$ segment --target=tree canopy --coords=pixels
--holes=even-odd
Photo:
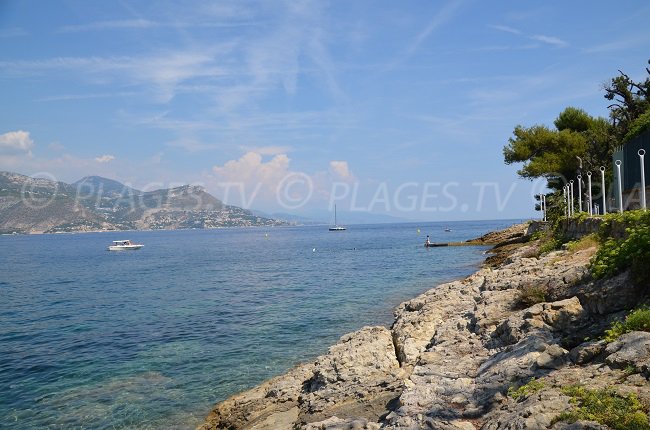
[[[610,111],[610,121],[601,117],[593,117],[583,110],[575,107],[566,107],[554,121],[554,128],[543,125],[535,125],[528,127],[517,125],[503,150],[505,164],[524,163],[518,173],[520,177],[530,179],[542,177],[547,178],[549,188],[560,190],[569,178],[575,178],[582,163],[582,171],[594,171],[602,165],[611,170],[611,160],[614,149],[639,133],[650,128],[650,68],[646,68],[647,77],[637,83],[619,69],[619,74],[603,86],[605,93],[604,97],[612,102],[608,107]]]
[[[595,167],[602,164],[603,160],[611,156],[613,147],[611,143],[609,123],[603,118],[594,118],[587,114],[584,110],[572,107],[568,107],[554,120],[555,130],[540,124],[529,127],[517,126],[503,151],[506,164],[524,162],[523,167],[517,172],[521,177],[529,179],[544,177],[548,179],[550,188],[560,189],[565,183],[564,179],[574,176],[579,168],[581,159],[584,167]]]
[[[647,75],[644,81],[634,82],[628,75],[619,70],[619,76],[612,78],[610,82],[604,86],[605,94],[604,98],[614,102],[607,107],[610,109],[610,117],[619,140],[623,140],[633,124],[635,120],[645,113],[650,109],[650,68],[646,68]]]

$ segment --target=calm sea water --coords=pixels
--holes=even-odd
[[[427,233],[435,241],[465,240],[513,223],[509,221],[351,226],[344,232],[330,232],[324,227],[132,232],[0,237],[0,428],[41,429],[124,429],[193,428],[202,421],[214,403],[325,352],[342,335],[366,325],[390,325],[394,306],[440,283],[470,274],[483,259],[484,247],[423,248],[422,244]],[[146,244],[140,251],[116,253],[104,250],[109,241],[125,238]]]

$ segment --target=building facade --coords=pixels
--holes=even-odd
[[[618,177],[616,163],[617,159],[621,161],[621,176],[623,204],[624,210],[640,209],[641,205],[641,166],[639,150],[643,149],[646,153],[644,157],[646,206],[650,206],[650,128],[617,149],[613,155],[613,166],[614,180],[612,190],[613,190],[614,204],[610,211],[618,210],[620,206],[618,191]]]

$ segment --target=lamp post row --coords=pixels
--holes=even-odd
[[[574,215],[574,181],[570,180],[562,189],[563,193],[563,200],[565,204],[565,216],[570,217]],[[640,187],[640,203],[643,210],[647,210],[644,161],[644,157],[646,153],[645,149],[640,149],[638,153],[640,160],[640,174],[641,178]],[[592,174],[589,170],[587,173],[587,202],[588,200],[587,212],[591,215],[599,213],[599,205],[592,200]],[[622,160],[616,160],[615,163],[617,171],[617,186],[619,206],[619,212],[623,213],[622,181],[621,172]],[[603,214],[607,214],[606,203],[605,174],[605,167],[601,165],[600,170],[601,176],[602,206]],[[578,211],[582,213],[583,207],[582,182],[583,178],[581,174],[577,174],[578,198]],[[540,194],[540,207],[543,213],[543,220],[546,221],[546,205],[545,194]]]

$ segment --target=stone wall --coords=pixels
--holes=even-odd
[[[587,235],[598,232],[602,223],[603,219],[598,217],[590,217],[582,220],[578,219],[570,219],[566,221],[566,234],[568,238],[574,239],[578,239]]]

